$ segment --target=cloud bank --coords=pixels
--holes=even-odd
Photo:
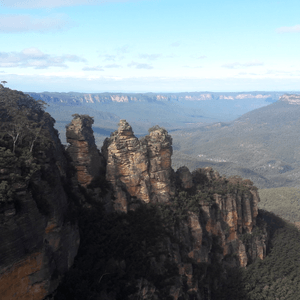
[[[43,8],[67,7],[69,6],[88,5],[97,5],[105,3],[127,2],[131,1],[133,0],[51,0],[53,1],[45,0],[26,0],[28,1],[20,0],[0,0],[0,5],[5,7],[12,8],[30,9]]]
[[[94,67],[83,67],[82,70],[85,71],[104,71],[104,69],[100,66],[96,66]]]
[[[66,15],[62,14],[57,14],[57,15],[40,18],[38,18],[28,15],[10,15],[0,15],[0,32],[7,33],[26,32],[30,32],[34,31],[38,32],[57,31],[62,29],[72,24],[72,22],[68,21]]]
[[[300,25],[294,25],[296,26],[285,27],[281,27],[277,29],[276,30],[277,33],[289,33],[300,32]]]
[[[263,62],[257,61],[252,61],[243,63],[237,62],[236,62],[224,64],[223,63],[222,67],[232,69],[234,69],[242,67],[246,67],[259,66],[263,66],[264,64]]]
[[[150,64],[138,63],[133,61],[126,66],[131,67],[135,67],[137,69],[153,69],[153,66],[149,65]]]
[[[58,56],[53,56],[44,53],[37,48],[33,47],[31,48],[27,48],[19,52],[0,52],[0,67],[5,68],[11,68],[18,67],[25,68],[46,69],[50,67],[68,68],[68,66],[64,63],[69,62],[85,62],[86,60],[78,56],[74,55],[69,55],[69,54]]]

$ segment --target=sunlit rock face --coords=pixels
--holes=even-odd
[[[172,139],[165,129],[156,126],[149,130],[151,132],[144,138],[147,142],[147,148],[149,164],[149,174],[151,186],[150,192],[151,194],[151,202],[168,202],[175,193],[174,180],[174,172],[171,166],[172,146]]]
[[[264,258],[266,254],[265,238],[255,240],[251,233],[256,224],[256,219],[258,212],[258,203],[259,199],[257,191],[251,181],[238,178],[225,179],[210,168],[198,169],[192,173],[185,167],[179,168],[175,173],[171,166],[172,140],[167,131],[157,126],[149,130],[149,135],[139,139],[135,137],[131,127],[125,120],[121,120],[118,129],[104,143],[102,151],[107,161],[106,179],[111,183],[115,195],[114,206],[115,210],[127,212],[136,198],[147,203],[169,203],[173,201],[175,194],[175,190],[195,190],[200,182],[205,181],[210,188],[214,189],[214,184],[221,186],[227,185],[232,186],[231,190],[226,190],[226,193],[219,194],[217,189],[215,193],[213,201],[209,203],[200,199],[201,215],[196,215],[191,212],[187,222],[183,222],[177,234],[179,239],[189,246],[189,256],[199,262],[208,262],[211,245],[211,236],[219,236],[220,246],[223,250],[222,256],[238,255],[237,265],[244,266],[257,257]],[[240,239],[247,234],[251,236],[251,243],[245,247],[245,242]],[[240,185],[244,188],[241,193]]]
[[[167,131],[159,127],[155,127],[148,135],[140,140],[135,137],[131,127],[125,120],[121,120],[119,124],[118,130],[113,133],[110,138],[106,139],[102,148],[102,152],[107,161],[106,172],[106,180],[111,183],[113,188],[115,197],[114,205],[115,209],[126,212],[129,208],[131,202],[135,199],[139,199],[146,203],[153,202],[167,202],[174,193],[174,189],[171,179],[171,175],[173,171],[171,167],[172,143],[171,137],[167,133]]]
[[[286,94],[282,96],[279,99],[279,101],[282,101],[292,105],[300,105],[300,95],[292,94]]]
[[[125,120],[121,120],[119,124],[118,130],[113,133],[110,138],[105,139],[102,149],[102,153],[103,153],[107,163],[106,168],[106,178],[113,188],[115,198],[114,207],[117,210],[127,212],[131,200],[135,197],[147,203],[150,202],[150,180],[148,171],[149,167],[149,163],[147,149],[147,143],[139,141],[134,135],[131,127]]]
[[[102,156],[98,150],[96,146],[92,128],[92,125],[94,121],[92,118],[86,115],[74,115],[73,119],[66,129],[66,133],[67,141],[70,145],[67,150],[71,157],[74,165],[77,170],[77,177],[78,181],[81,185],[85,187],[89,185],[95,177],[101,173],[105,166],[104,160]]]
[[[198,169],[193,172],[194,178],[194,183],[197,183],[197,179],[199,175],[210,184],[224,188],[222,194],[215,188],[214,200],[211,204],[201,200],[202,214],[199,219],[205,226],[202,231],[218,237],[223,251],[223,257],[238,255],[237,265],[244,267],[254,260],[258,257],[264,259],[266,255],[266,241],[267,237],[265,231],[258,234],[253,234],[256,224],[256,220],[258,213],[258,206],[259,198],[257,190],[250,180],[244,180],[240,178],[231,178],[227,179],[220,176],[218,172],[212,170],[212,168]],[[224,190],[225,183],[228,189]]]

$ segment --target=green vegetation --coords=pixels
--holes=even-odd
[[[282,188],[259,189],[259,194],[261,201],[259,204],[259,208],[262,209],[267,210],[283,218],[292,222],[300,222],[300,189],[291,187],[280,187]]]
[[[41,101],[36,101],[29,96],[21,92],[2,87],[0,90],[0,167],[1,171],[0,180],[0,205],[4,206],[9,202],[13,202],[16,207],[20,207],[20,203],[24,200],[26,194],[31,194],[36,203],[38,209],[44,215],[49,215],[51,210],[47,198],[47,192],[49,188],[55,187],[59,178],[53,174],[52,165],[55,163],[54,158],[55,147],[60,145],[55,145],[55,140],[58,140],[57,132],[53,128],[54,121],[49,114],[44,112],[45,103]],[[53,164],[50,164],[51,159]]]
[[[277,102],[265,107],[254,110],[231,122],[225,123],[220,122],[215,124],[205,125],[189,129],[179,130],[171,132],[173,140],[174,151],[173,162],[175,169],[182,165],[186,165],[192,170],[199,167],[211,166],[225,176],[238,175],[242,177],[251,179],[258,188],[271,188],[288,186],[295,187],[299,186],[300,172],[300,153],[298,150],[300,147],[300,137],[299,132],[300,120],[299,118],[300,106],[296,105],[292,105],[282,102]]]
[[[178,274],[177,266],[167,258],[165,260],[161,258],[165,253],[161,244],[169,235],[155,207],[142,205],[135,211],[131,211],[127,214],[111,213],[106,215],[100,205],[92,209],[82,209],[79,218],[79,222],[81,241],[79,251],[74,264],[66,276],[59,288],[55,299],[98,299],[102,292],[115,295],[116,299],[130,299],[130,295],[139,293],[138,285],[141,278],[157,288],[160,299],[165,299],[167,290],[174,282],[174,276]],[[160,271],[156,269],[159,265]]]
[[[299,277],[300,267],[299,251],[300,245],[300,232],[292,225],[287,223],[275,215],[266,211],[259,210],[258,222],[263,222],[267,224],[268,233],[270,237],[269,244],[269,250],[266,258],[263,260],[258,259],[245,269],[228,269],[227,277],[223,282],[222,288],[216,291],[215,297],[212,299],[219,300],[238,300],[242,299],[247,300],[289,300],[300,299],[300,281]]]

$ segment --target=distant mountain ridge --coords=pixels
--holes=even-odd
[[[293,95],[284,95],[275,103],[253,110],[230,122],[219,122],[214,124],[201,126],[197,128],[186,129],[181,131],[172,132],[174,143],[174,164],[184,164],[191,168],[203,167],[208,165],[213,167],[223,174],[230,175],[237,174],[245,178],[250,178],[259,188],[266,188],[287,186],[298,187],[300,176],[300,136],[299,132],[300,122],[299,116],[300,112],[300,95],[291,94]]]
[[[281,101],[286,102],[290,104],[296,105],[300,105],[300,95],[292,94],[286,94],[282,96],[278,99]]]
[[[84,93],[70,92],[66,93],[48,92],[37,93],[31,92],[26,93],[35,99],[40,99],[49,103],[62,103],[76,105],[91,103],[104,103],[115,102],[119,103],[138,102],[176,101],[196,101],[219,100],[231,100],[254,99],[264,99],[269,102],[274,102],[278,100],[280,96],[287,92],[261,92],[255,91],[253,92],[196,92],[168,93]]]

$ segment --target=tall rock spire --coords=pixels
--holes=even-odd
[[[111,136],[105,140],[102,150],[107,162],[106,178],[113,186],[115,197],[115,210],[127,211],[131,202],[136,198],[146,202],[167,202],[174,193],[174,189],[171,182],[171,174],[173,171],[171,167],[172,141],[166,130],[159,127],[152,128],[149,135],[139,140],[135,137],[131,127],[125,120],[120,120],[119,127]]]
[[[98,176],[104,168],[105,164],[103,157],[98,150],[96,146],[92,128],[92,125],[94,122],[93,118],[87,115],[81,115],[75,114],[73,119],[70,124],[66,128],[66,133],[67,141],[71,145],[66,149],[70,155],[77,170],[78,181],[81,185],[85,187],[91,183],[94,178]]]

